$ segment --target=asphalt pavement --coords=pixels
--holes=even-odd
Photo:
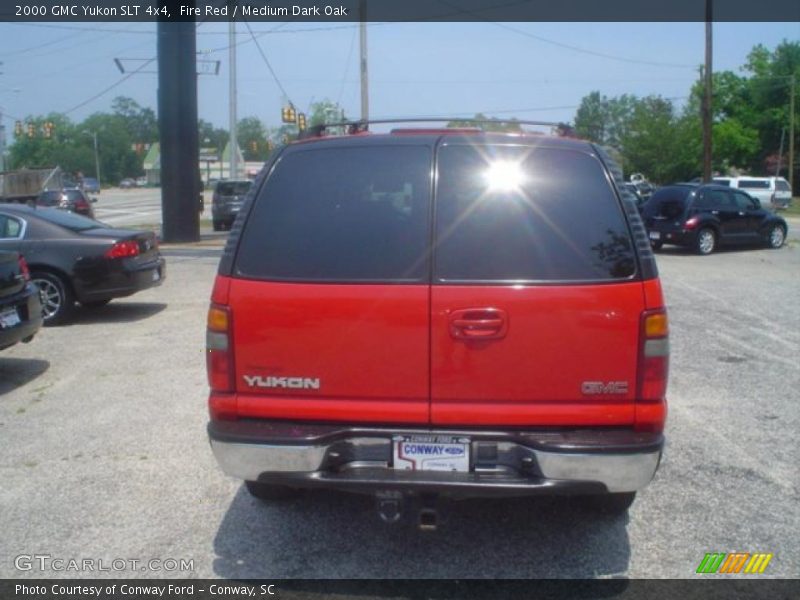
[[[0,352],[0,578],[62,576],[436,578],[650,577],[691,578],[706,552],[768,552],[774,555],[765,576],[800,577],[800,453],[798,449],[800,369],[800,244],[795,233],[783,250],[723,251],[705,258],[669,248],[657,255],[671,320],[670,408],[665,457],[653,483],[641,493],[626,517],[600,517],[569,501],[536,499],[462,501],[443,505],[443,522],[436,532],[420,532],[408,521],[390,527],[378,520],[371,498],[335,493],[308,493],[296,501],[267,506],[251,498],[240,482],[222,475],[212,457],[205,433],[207,392],[204,363],[205,314],[219,252],[213,245],[164,246],[169,268],[164,285],[93,311],[80,309],[71,325],[44,329],[33,342]],[[36,554],[66,559],[193,560],[192,570],[83,572],[17,570],[15,557]],[[150,209],[132,208],[104,191],[98,209],[118,200],[117,207],[150,214]]]

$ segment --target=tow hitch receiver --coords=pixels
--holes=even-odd
[[[379,516],[385,523],[396,523],[401,519],[404,507],[404,501],[403,494],[398,491],[382,491],[376,493],[376,503]]]

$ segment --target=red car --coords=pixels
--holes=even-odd
[[[256,181],[234,225],[214,284],[208,316],[207,347],[211,447],[224,472],[245,480],[250,493],[262,499],[278,498],[300,488],[329,488],[379,494],[382,517],[393,521],[406,495],[495,496],[554,494],[590,496],[606,510],[624,511],[656,472],[663,450],[668,360],[667,318],[656,266],[634,199],[622,189],[621,172],[602,148],[574,139],[444,129],[314,138],[288,145],[270,161]],[[430,524],[436,514],[421,515]]]

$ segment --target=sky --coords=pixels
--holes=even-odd
[[[679,106],[687,95],[704,59],[704,23],[491,23],[369,23],[368,28],[370,117],[469,116],[479,112],[492,116],[551,121],[572,121],[581,98],[595,89],[610,97],[625,93],[640,96],[655,94],[674,99]],[[56,111],[78,121],[95,112],[109,111],[113,97],[124,95],[156,110],[156,73],[138,73],[124,80],[113,60],[118,57],[129,70],[156,56],[155,23],[0,23],[0,100],[9,143],[14,119]],[[349,118],[360,115],[358,24],[257,22],[251,26],[281,85],[270,73],[245,24],[237,24],[238,117],[256,116],[269,126],[280,126],[280,108],[288,98],[300,110],[307,110],[311,102],[327,99],[341,104]],[[202,23],[197,30],[197,47],[203,61],[220,61],[219,75],[201,75],[198,80],[199,117],[227,129],[229,76],[227,23]],[[800,23],[714,23],[714,70],[739,70],[753,46],[760,43],[771,49],[784,40],[800,41]]]

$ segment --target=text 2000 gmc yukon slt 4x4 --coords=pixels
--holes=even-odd
[[[251,494],[267,500],[298,487],[331,488],[383,495],[515,496],[546,493],[592,496],[607,509],[624,511],[656,472],[662,452],[668,361],[667,319],[655,262],[633,198],[624,194],[621,173],[602,149],[583,141],[559,137],[425,129],[309,139],[286,146],[264,167],[237,218],[219,267],[208,316],[207,347],[211,447],[224,472],[245,480]]]

